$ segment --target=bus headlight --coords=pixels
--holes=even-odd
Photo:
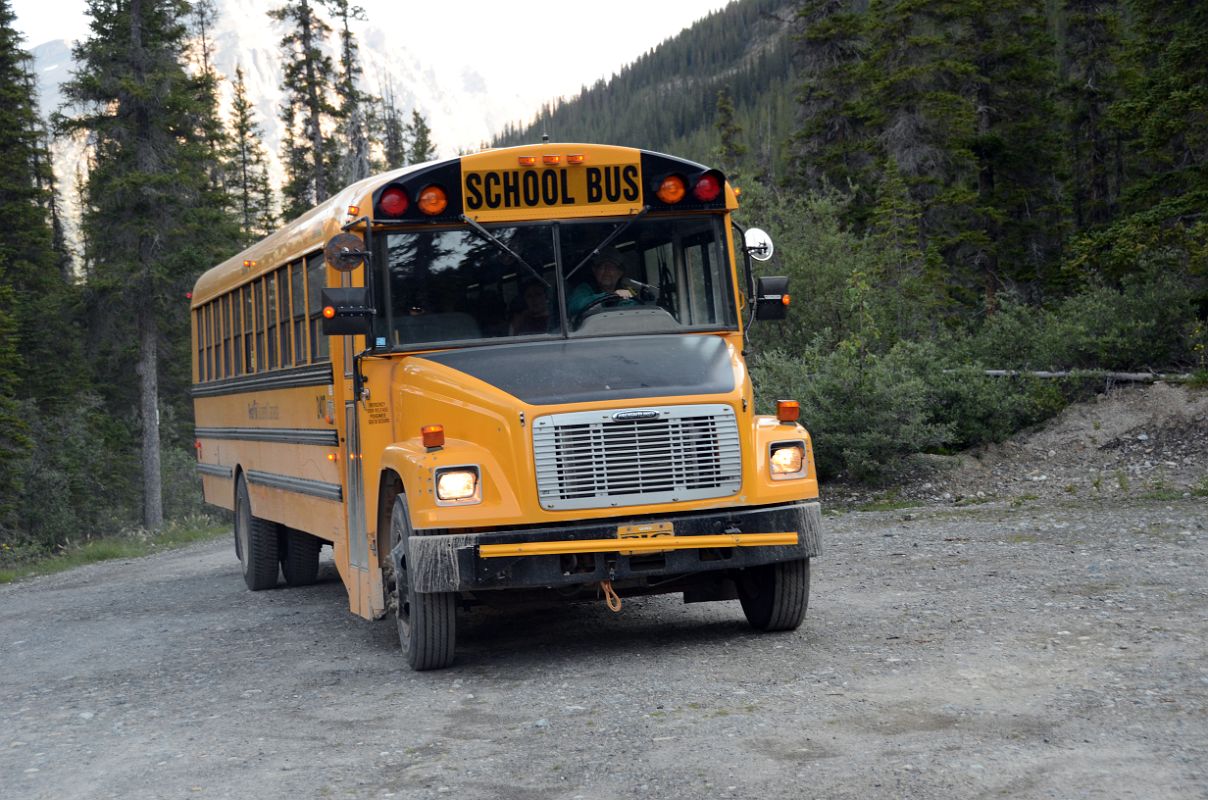
[[[775,442],[770,445],[770,454],[771,476],[773,480],[782,480],[805,477],[805,449],[804,440]]]
[[[479,502],[481,499],[480,490],[479,470],[477,466],[460,466],[458,467],[441,468],[436,471],[436,493],[438,502],[463,504]]]

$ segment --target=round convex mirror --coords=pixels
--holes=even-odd
[[[750,228],[745,233],[744,237],[746,250],[754,259],[761,262],[769,260],[772,256],[774,251],[773,243],[769,234],[761,229],[755,228]]]
[[[324,249],[324,257],[327,264],[334,269],[341,272],[350,272],[358,268],[363,263],[365,255],[361,238],[351,233],[340,233],[330,239]]]

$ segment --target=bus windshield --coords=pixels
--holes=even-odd
[[[405,349],[432,344],[518,338],[550,338],[737,328],[733,283],[720,216],[700,216],[553,222],[488,227],[483,231],[464,228],[378,234],[378,263],[384,266],[382,290],[378,290],[378,345]]]

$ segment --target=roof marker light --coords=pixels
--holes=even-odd
[[[684,179],[678,175],[669,175],[662,180],[656,192],[657,198],[662,202],[669,205],[675,204],[679,202],[684,198],[686,191]]]
[[[581,154],[571,154],[566,156],[567,164],[574,165],[579,165],[585,163],[585,155]]]
[[[429,216],[435,216],[444,212],[448,205],[448,201],[446,193],[442,187],[434,184],[426,187],[420,191],[417,201],[417,206],[422,213]]]
[[[543,155],[542,160],[544,164],[549,165],[555,165],[559,164],[561,160],[561,156],[557,155]]]
[[[409,199],[407,194],[401,187],[390,186],[383,191],[378,200],[378,209],[385,215],[391,217],[401,217],[406,211],[409,205]]]
[[[520,166],[530,167],[536,165],[537,161],[536,156],[519,156],[518,159]]]

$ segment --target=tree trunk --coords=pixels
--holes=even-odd
[[[137,370],[140,378],[140,411],[142,426],[142,458],[144,497],[143,526],[150,530],[159,530],[163,524],[163,510],[161,476],[157,372],[157,352],[158,334],[155,310],[150,304],[142,304],[138,316],[139,340],[139,358]]]

